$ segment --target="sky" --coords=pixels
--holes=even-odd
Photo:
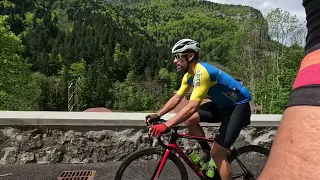
[[[216,2],[224,4],[235,4],[246,5],[251,6],[261,11],[263,15],[265,15],[270,12],[271,9],[280,8],[283,10],[287,11],[292,15],[296,15],[299,21],[302,23],[304,22],[306,17],[304,8],[302,5],[302,0],[210,0],[208,1]]]

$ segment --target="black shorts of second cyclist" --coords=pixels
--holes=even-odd
[[[242,128],[250,124],[251,112],[250,103],[238,104],[233,106],[220,108],[215,104],[211,102],[208,102],[201,105],[198,111],[200,118],[200,122],[216,123],[221,122],[220,128],[218,133],[215,139],[216,143],[217,143],[223,147],[229,149],[233,144],[239,135]]]

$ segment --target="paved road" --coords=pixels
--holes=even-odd
[[[115,162],[98,163],[78,164],[25,164],[21,165],[17,164],[13,165],[0,165],[0,180],[56,180],[62,171],[73,170],[96,170],[97,173],[94,179],[97,180],[113,180],[118,167],[120,166],[120,162]],[[189,179],[196,180],[200,179],[192,171],[189,167],[186,166],[188,173]]]
[[[32,164],[16,165],[18,164],[12,165],[0,165],[0,180],[56,180],[62,171],[71,170],[96,170],[97,172],[96,177],[95,175],[95,180],[113,180],[115,174],[117,169],[121,162],[108,162],[106,163],[100,163],[78,164]],[[190,179],[198,179],[192,172],[188,168]]]
[[[112,180],[118,166],[119,162],[109,162],[107,163],[101,163],[79,164],[36,164],[14,165],[6,165],[0,166],[0,175],[9,174],[13,174],[4,177],[0,177],[1,180],[56,180],[62,171],[71,170],[96,170],[97,172],[95,179],[100,180]]]

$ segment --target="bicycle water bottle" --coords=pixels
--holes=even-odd
[[[215,174],[215,170],[217,166],[216,165],[213,159],[211,158],[209,162],[208,167],[206,174],[208,177],[213,178]]]
[[[204,162],[200,157],[200,155],[198,155],[195,151],[194,152],[192,148],[189,148],[186,152],[186,154],[195,164],[199,166],[199,168],[201,171],[205,169],[206,168],[206,164]]]

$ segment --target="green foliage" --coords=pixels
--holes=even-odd
[[[166,100],[172,96],[176,87],[177,81],[177,75],[174,73],[168,73],[167,69],[162,69],[159,71],[159,75],[157,79],[147,79],[144,77],[135,77],[133,71],[130,71],[127,76],[126,80],[122,83],[118,81],[114,84],[113,92],[115,99],[115,109],[123,109],[132,111],[155,110],[161,107]]]
[[[20,53],[23,47],[21,43],[21,40],[10,31],[9,30],[10,26],[6,25],[5,20],[9,17],[5,16],[0,16],[0,110],[37,110],[38,108],[37,100],[38,100],[39,89],[32,80],[29,73],[27,69],[27,65],[21,61]]]
[[[82,58],[81,62],[78,62],[71,64],[70,69],[68,74],[70,74],[72,76],[82,76],[82,78],[85,74],[85,63],[83,59]]]
[[[179,87],[181,78],[176,72],[172,62],[171,47],[178,40],[182,38],[192,38],[200,41],[202,50],[200,54],[200,58],[236,77],[243,79],[253,96],[252,103],[262,106],[262,113],[281,113],[286,102],[303,54],[303,49],[298,45],[301,40],[299,36],[301,29],[295,18],[288,13],[279,9],[274,10],[264,18],[260,11],[248,6],[218,4],[207,1],[189,0],[150,0],[93,0],[58,0],[12,1],[6,0],[0,2],[0,15],[7,15],[0,18],[0,70],[0,108],[10,110],[68,110],[68,105],[76,103],[83,109],[93,107],[106,107],[122,111],[128,110],[132,111],[157,110],[168,100]],[[284,26],[288,27],[287,32],[282,32],[278,29]],[[70,94],[74,94],[76,98],[70,101]]]

